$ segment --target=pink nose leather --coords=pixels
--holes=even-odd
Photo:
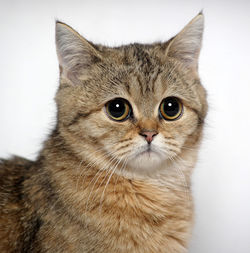
[[[141,136],[145,137],[145,138],[149,145],[152,141],[154,136],[155,136],[159,133],[155,131],[143,131],[139,133]]]

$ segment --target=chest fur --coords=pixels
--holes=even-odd
[[[62,224],[63,233],[68,242],[63,244],[71,248],[70,252],[159,252],[185,252],[187,239],[188,241],[192,220],[192,210],[190,201],[187,197],[186,192],[152,184],[141,181],[134,181],[115,177],[111,178],[108,184],[101,177],[96,182],[85,177],[85,183],[73,192],[65,191],[61,196],[67,204],[65,212],[69,215],[61,215],[59,223]],[[60,238],[62,231],[58,232],[54,231]],[[68,221],[70,216],[71,222]]]

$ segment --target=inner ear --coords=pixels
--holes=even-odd
[[[75,84],[77,83],[78,76],[86,74],[87,75],[90,68],[95,64],[101,60],[101,53],[97,50],[93,44],[85,39],[71,27],[61,22],[57,21],[56,24],[56,42],[57,52],[60,68],[61,76],[70,80]]]
[[[202,13],[200,13],[190,22],[184,28],[184,29],[173,38],[171,40],[168,44],[166,51],[166,56],[174,58],[181,62],[187,67],[193,69],[197,69],[198,63],[198,59],[201,46],[204,26],[204,17]]]

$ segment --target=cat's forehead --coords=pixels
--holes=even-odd
[[[188,95],[187,91],[190,81],[186,80],[185,74],[178,62],[172,61],[171,59],[163,61],[157,54],[159,48],[146,47],[137,44],[117,49],[111,54],[110,61],[108,56],[105,68],[103,68],[103,88],[107,89],[106,95],[126,97],[133,99],[135,103],[145,105],[159,102],[165,94],[182,96],[183,95]]]
[[[170,59],[163,61],[159,56],[159,49],[160,48],[136,44],[131,46],[124,46],[120,48],[109,49],[105,54],[105,60],[100,67],[96,69],[92,77],[88,80],[85,83],[88,93],[88,97],[93,97],[92,100],[101,105],[115,98],[121,97],[127,100],[138,109],[138,111],[146,116],[152,115],[159,104],[166,96],[174,96],[194,103],[197,98],[193,77],[189,78],[178,62]]]
[[[105,73],[105,77],[108,78],[109,85],[107,85],[110,90],[113,86],[115,92],[121,90],[125,91],[128,95],[135,97],[139,96],[140,98],[155,95],[162,87],[156,85],[157,79],[164,70],[163,66],[153,52],[152,46],[145,47],[145,45],[135,44],[131,45],[125,46],[119,48],[115,48],[108,51],[107,56],[106,64],[103,70]]]

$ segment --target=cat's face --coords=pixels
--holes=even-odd
[[[83,160],[85,156],[97,164],[100,160],[103,165],[102,170],[111,165],[115,168],[125,169],[145,173],[161,167],[167,162],[181,159],[183,153],[189,150],[196,150],[201,136],[202,127],[207,108],[205,92],[200,83],[197,72],[197,60],[200,47],[197,41],[201,39],[201,17],[195,18],[182,32],[181,36],[177,35],[172,41],[160,44],[146,45],[135,44],[112,49],[100,46],[94,46],[79,36],[75,31],[61,23],[57,23],[57,40],[58,52],[61,69],[61,84],[57,95],[57,99],[60,131],[68,144]],[[196,44],[189,51],[182,45],[186,43],[190,48],[190,36],[190,32],[193,32],[192,36],[197,37]],[[184,31],[188,30],[186,36]]]

